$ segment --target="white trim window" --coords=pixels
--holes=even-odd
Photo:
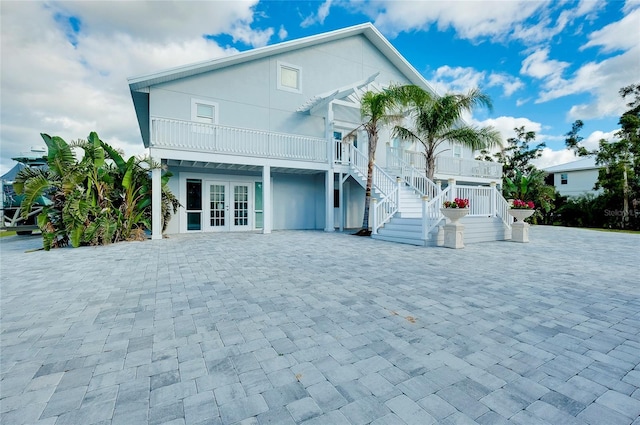
[[[302,68],[298,66],[278,61],[277,64],[277,88],[280,90],[301,93],[302,91],[301,87],[302,83]]]
[[[462,145],[455,143],[452,148],[454,158],[462,158],[463,156],[463,150]]]
[[[191,99],[191,120],[195,122],[205,123],[210,124],[218,124],[218,104],[214,102],[198,99]]]

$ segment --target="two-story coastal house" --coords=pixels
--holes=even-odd
[[[433,92],[428,83],[370,23],[260,48],[217,59],[128,79],[143,142],[154,159],[167,165],[174,174],[169,185],[184,207],[171,221],[167,233],[260,230],[267,234],[273,229],[333,229],[358,228],[362,221],[367,158],[366,134],[358,131],[356,139],[344,137],[361,124],[359,99],[365,91],[381,89],[391,84],[415,84]],[[510,222],[490,184],[501,179],[501,164],[474,161],[472,152],[455,145],[444,147],[437,160],[436,178],[445,181],[441,186],[424,178],[424,160],[414,146],[403,146],[391,138],[390,129],[383,129],[377,151],[374,184],[375,203],[371,213],[374,234],[402,213],[416,222],[412,229],[415,235],[395,235],[397,241],[424,244],[442,219],[438,209],[443,199],[456,193],[454,181],[485,186],[477,189],[477,217],[491,218],[493,233],[503,239]],[[160,238],[160,172],[153,171],[153,238]],[[471,188],[462,195],[473,196]]]

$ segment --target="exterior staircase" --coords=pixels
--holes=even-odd
[[[425,177],[423,173],[404,163],[399,158],[395,158],[394,164],[402,164],[401,170],[395,167],[386,171],[375,164],[372,192],[372,239],[422,246],[440,246],[444,243],[443,227],[446,221],[440,212],[440,206],[444,200],[456,197],[456,186],[442,190]],[[496,188],[463,186],[459,186],[460,197],[470,198],[472,209],[471,214],[459,220],[465,227],[465,244],[472,243],[510,239],[512,218],[508,214],[508,205]],[[350,158],[355,159],[349,162],[351,174],[362,186],[366,187],[366,167],[362,166],[364,154],[353,148]],[[423,200],[423,193],[427,193],[427,201]],[[425,210],[429,220],[424,218]],[[493,206],[489,199],[494,199]]]

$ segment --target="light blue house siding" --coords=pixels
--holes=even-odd
[[[324,137],[324,117],[296,112],[308,99],[367,78],[379,71],[378,81],[383,84],[394,83],[405,84],[410,82],[363,36],[355,36],[350,38],[326,43],[320,46],[302,49],[244,63],[150,87],[150,115],[185,120],[191,120],[191,101],[196,99],[218,103],[218,124],[233,127],[247,128],[319,137]],[[291,65],[300,69],[302,90],[298,93],[278,89],[277,73],[279,64]],[[337,108],[335,119],[353,121],[354,113],[347,113],[342,118]],[[351,124],[359,125],[358,121]]]
[[[190,76],[152,85],[148,88],[149,117],[190,122],[198,119],[194,115],[194,104],[201,103],[212,106],[215,111],[213,124],[227,127],[308,136],[326,139],[326,124],[325,111],[299,112],[300,107],[315,97],[368,78],[375,74],[378,85],[411,83],[366,37],[360,34],[310,47],[299,48]],[[292,161],[290,170],[274,169],[271,174],[272,229],[326,229],[328,211],[333,211],[333,222],[337,228],[340,222],[339,209],[327,205],[332,199],[327,195],[326,172],[331,172],[336,189],[339,184],[339,175],[329,171],[330,164],[318,164],[317,170],[296,170],[296,164]],[[261,229],[260,220],[256,214],[255,183],[263,181],[260,167],[245,167],[241,166],[213,168],[199,166],[197,149],[188,149],[192,155],[194,166],[188,166],[189,161],[172,161],[170,154],[165,161],[174,175],[169,186],[186,207],[187,181],[201,180],[203,201],[200,231],[207,231],[210,215],[207,185],[212,183],[242,181],[251,187],[250,224],[245,230]],[[342,212],[344,227],[359,227],[362,221],[364,192],[361,186],[350,178],[345,182],[340,202],[344,203]],[[337,104],[334,109],[334,127],[345,134],[360,125],[359,109]],[[279,86],[279,70],[283,65],[298,70],[300,90],[286,90]],[[189,232],[185,207],[171,221],[166,233]],[[175,148],[181,150],[179,136],[175,135]],[[377,150],[383,161],[384,147]],[[366,143],[360,133],[360,144]],[[253,168],[249,173],[242,168]]]

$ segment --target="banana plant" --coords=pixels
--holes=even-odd
[[[145,158],[130,157],[126,162],[118,151],[102,141],[96,133],[92,132],[87,139],[67,144],[62,138],[41,134],[48,148],[47,162],[49,166],[48,170],[23,169],[18,175],[14,187],[17,193],[25,193],[21,206],[25,215],[29,213],[37,199],[44,194],[50,197],[52,202],[44,208],[37,221],[43,236],[43,246],[46,250],[70,244],[74,247],[85,245],[99,245],[125,240],[139,239],[151,225],[151,184],[150,169],[161,166]],[[166,185],[172,173],[166,172],[162,175],[162,214],[164,218],[163,230],[171,216],[171,210],[175,213],[180,204]],[[83,158],[78,162],[75,158],[74,149],[83,149]]]

